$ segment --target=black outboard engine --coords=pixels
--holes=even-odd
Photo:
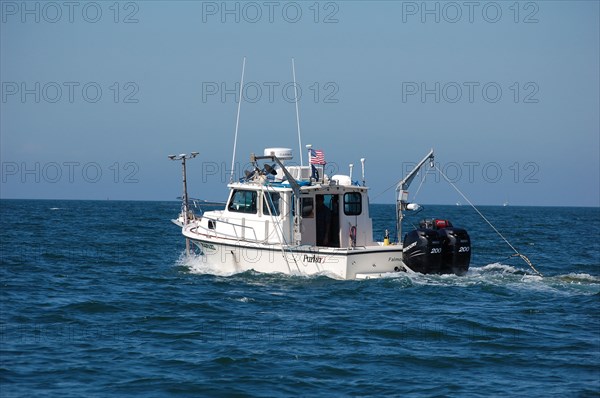
[[[410,232],[405,235],[403,245],[403,262],[413,271],[425,274],[434,273],[440,273],[442,268],[442,243],[436,231],[431,229],[420,228]]]
[[[403,247],[403,262],[414,271],[426,274],[433,273],[464,275],[468,270],[471,254],[470,238],[466,230],[459,228],[453,227],[450,221],[438,219],[428,219],[420,221],[420,228],[407,233],[404,238]]]
[[[448,227],[437,231],[442,243],[442,266],[441,273],[446,274],[453,273],[457,275],[464,275],[468,271],[471,255],[471,249],[470,238],[466,230],[460,228]]]

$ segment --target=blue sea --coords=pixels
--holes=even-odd
[[[326,397],[362,396],[385,397],[455,396],[468,397],[600,397],[600,208],[480,207],[481,211],[545,276],[536,276],[476,213],[468,206],[426,206],[422,213],[406,220],[405,231],[421,217],[442,217],[469,231],[473,248],[471,267],[466,276],[398,274],[379,280],[341,281],[323,275],[310,277],[260,274],[251,271],[228,276],[207,267],[197,258],[183,257],[184,242],[177,227],[169,222],[181,210],[178,202],[62,201],[1,200],[0,261],[0,397],[23,397],[190,396],[272,397],[287,396]],[[385,230],[394,228],[394,205],[371,205],[375,237],[381,241]]]

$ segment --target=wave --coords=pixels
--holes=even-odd
[[[430,285],[467,287],[479,285],[500,287],[512,290],[525,290],[530,292],[535,291],[556,294],[575,294],[592,295],[600,293],[600,276],[596,276],[585,273],[571,273],[562,275],[542,276],[533,274],[528,271],[504,264],[498,263],[492,263],[480,267],[472,266],[466,275],[462,276],[450,275],[429,275],[417,274],[405,275],[405,278],[409,278],[414,285]]]
[[[559,276],[560,279],[566,282],[571,282],[578,283],[580,282],[587,283],[591,282],[596,283],[600,283],[600,276],[595,276],[584,273],[570,273],[568,274]]]
[[[180,256],[176,262],[176,265],[188,268],[191,273],[202,275],[206,275],[221,276],[226,277],[234,275],[241,273],[240,271],[232,270],[226,270],[221,267],[216,267],[206,263],[204,260],[202,255],[198,255],[193,253],[188,256],[185,251],[180,254]]]
[[[480,267],[470,267],[467,275],[471,274],[476,274],[480,275],[481,274],[499,272],[505,274],[524,274],[524,271],[512,266],[499,263],[495,262],[497,263],[493,263]]]
[[[526,270],[502,263],[492,263],[481,266],[471,266],[466,275],[460,276],[451,274],[441,275],[408,274],[403,272],[385,274],[379,279],[396,281],[405,287],[414,286],[434,286],[465,287],[481,285],[505,287],[510,289],[573,294],[600,294],[600,276],[596,276],[585,273],[570,273],[562,275],[544,276],[535,275]],[[306,280],[320,279],[341,280],[337,275],[326,271],[310,275],[300,273],[296,274],[267,274],[254,271],[243,271],[232,269],[226,269],[208,264],[203,260],[203,256],[192,254],[188,257],[183,251],[175,265],[185,267],[192,274],[228,277],[239,275],[262,279],[267,284],[269,280],[294,279],[300,278]],[[360,282],[365,283],[377,283],[377,279],[371,279]]]

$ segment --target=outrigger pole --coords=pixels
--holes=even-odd
[[[434,155],[434,151],[432,148],[430,151],[415,167],[397,186],[396,190],[397,194],[396,201],[396,214],[397,218],[396,222],[397,238],[399,244],[402,240],[402,227],[403,211],[406,210],[409,204],[408,197],[409,192],[407,190],[423,165],[429,160],[431,167],[433,167]]]

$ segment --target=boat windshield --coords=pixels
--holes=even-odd
[[[234,212],[249,213],[253,214],[257,213],[257,192],[249,190],[235,190],[232,195],[231,199],[228,206],[228,210]]]

